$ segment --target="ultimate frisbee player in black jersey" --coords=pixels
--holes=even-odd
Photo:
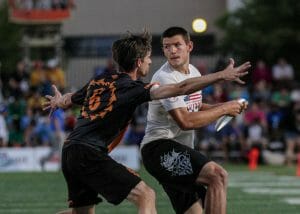
[[[151,61],[150,57],[151,51],[151,37],[147,32],[142,35],[130,35],[114,42],[112,48],[113,58],[118,68],[118,72],[101,74],[90,81],[80,90],[74,93],[69,93],[62,95],[53,85],[54,96],[46,95],[48,100],[44,106],[44,110],[59,108],[67,108],[74,104],[82,105],[81,114],[76,125],[64,144],[62,154],[62,169],[68,188],[69,206],[73,208],[71,213],[95,213],[95,205],[102,200],[99,195],[116,205],[127,199],[138,207],[138,213],[156,213],[155,202],[155,193],[149,186],[144,183],[136,173],[113,160],[108,154],[120,141],[130,121],[136,107],[144,102],[157,99],[172,97],[195,92],[214,82],[226,79],[236,79],[246,74],[246,72],[234,69],[185,80],[179,83],[166,85],[159,87],[151,87],[157,83],[147,84],[136,79],[147,75]]]

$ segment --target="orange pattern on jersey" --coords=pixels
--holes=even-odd
[[[110,152],[120,143],[122,139],[125,134],[126,130],[127,130],[129,125],[127,125],[127,127],[122,130],[119,134],[113,141],[112,143],[108,145],[108,152]]]
[[[92,80],[89,85],[87,91],[88,91],[93,87],[95,88],[92,95],[88,98],[87,99],[88,105],[84,105],[82,108],[82,112],[81,114],[84,118],[88,118],[92,120],[94,120],[98,118],[103,118],[107,113],[112,111],[113,109],[113,105],[112,105],[117,99],[115,93],[116,89],[114,81],[107,81],[104,79],[101,79],[97,80]],[[106,106],[102,109],[98,111],[97,110],[101,105],[101,97],[103,93],[106,89],[108,92],[109,90],[110,94],[109,100]],[[115,79],[119,76],[113,74],[112,78]]]
[[[126,167],[127,170],[132,174],[136,176],[140,177],[140,176],[137,172],[130,168]]]

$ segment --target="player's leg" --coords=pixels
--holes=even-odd
[[[183,214],[201,214],[203,213],[203,209],[201,205],[201,202],[199,201],[197,202],[196,202]]]
[[[137,206],[139,214],[156,214],[155,197],[155,192],[150,187],[145,184],[145,182],[141,181],[132,189],[127,197],[127,201],[128,200]]]
[[[199,157],[198,152],[188,147],[171,140],[160,139],[160,140],[154,141],[142,148],[142,154],[144,165],[147,171],[158,180],[164,189],[168,196],[176,213],[180,214],[185,213],[189,214],[193,213],[197,214],[202,212],[203,208],[203,204],[199,203],[200,199],[204,200],[206,191],[205,187],[197,185],[195,181],[203,165],[208,162],[207,158]]]
[[[205,202],[205,209],[206,213],[215,214],[225,214],[226,212],[226,205],[227,185],[228,173],[219,165],[214,162],[210,161],[212,162],[207,162],[201,170],[197,179],[196,180],[197,183],[206,185],[207,186],[207,190]]]

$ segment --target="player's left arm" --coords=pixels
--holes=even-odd
[[[218,103],[214,104],[202,103],[200,111],[201,110],[208,110],[222,105],[223,104],[225,103]],[[246,101],[242,103],[243,107],[242,105],[242,111],[246,110],[248,106],[248,102]]]

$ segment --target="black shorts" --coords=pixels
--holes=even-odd
[[[195,184],[195,181],[204,165],[210,161],[209,159],[199,152],[186,146],[174,141],[166,139],[160,139],[147,144],[141,150],[143,162],[146,170],[160,182],[170,199],[173,207],[176,213],[183,213],[191,207],[194,203],[200,199],[204,202],[206,190],[204,186]]]
[[[97,195],[99,194],[102,196],[109,202],[116,205],[122,202],[127,197],[130,192],[141,180],[133,171],[118,163],[110,157],[107,153],[99,151],[84,145],[75,144],[63,149],[62,156],[62,170],[68,187],[69,207],[79,207],[97,204],[103,200]]]

